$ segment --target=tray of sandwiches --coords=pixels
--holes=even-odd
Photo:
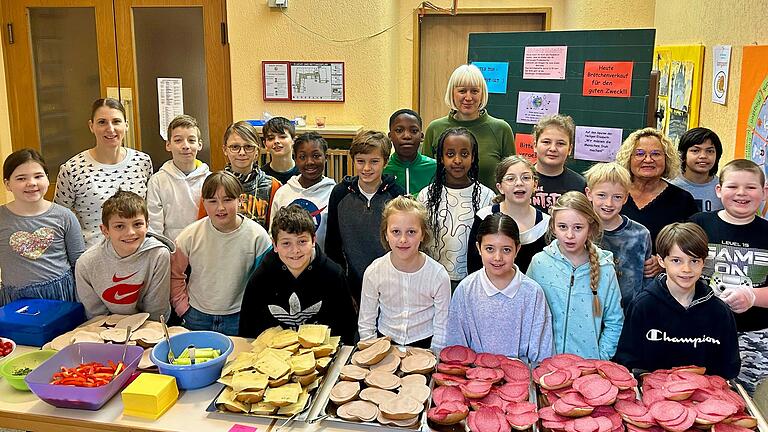
[[[251,344],[252,350],[241,353],[224,367],[219,382],[225,386],[207,408],[207,411],[240,415],[282,419],[306,420],[327,372],[336,359],[340,346],[340,337],[331,335],[330,327],[323,325],[306,324],[300,326],[297,330],[274,327],[265,330]]]

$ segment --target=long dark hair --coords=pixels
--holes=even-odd
[[[461,127],[447,128],[439,137],[437,148],[435,153],[437,165],[434,179],[428,186],[426,206],[430,216],[430,223],[432,228],[435,245],[434,250],[438,257],[444,244],[440,236],[440,229],[439,216],[442,197],[442,193],[445,182],[446,174],[443,162],[443,152],[445,139],[450,136],[462,136],[467,137],[471,144],[472,150],[472,162],[468,174],[469,179],[473,182],[472,201],[473,214],[478,212],[480,205],[480,195],[481,189],[479,179],[478,145],[475,137],[467,128]]]
[[[514,240],[518,246],[520,243],[519,227],[513,218],[501,212],[489,214],[480,224],[477,231],[476,240],[478,244],[482,244],[482,238],[487,235],[501,234]]]

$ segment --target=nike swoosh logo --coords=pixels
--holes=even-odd
[[[114,296],[115,300],[119,301],[123,299],[132,295],[135,295],[140,289],[143,285],[144,284],[142,284],[134,291],[123,294],[116,293]]]
[[[112,281],[115,283],[120,282],[124,280],[128,279],[132,277],[136,274],[138,273],[138,271],[125,277],[118,277],[116,273],[113,276]]]

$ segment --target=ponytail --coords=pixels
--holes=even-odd
[[[600,277],[600,268],[598,258],[597,249],[593,242],[587,239],[587,248],[589,257],[590,273],[590,286],[593,296],[593,313],[595,317],[602,317],[602,309],[598,295],[598,289]]]

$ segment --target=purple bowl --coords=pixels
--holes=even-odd
[[[138,346],[128,346],[125,357],[125,370],[120,373],[107,385],[91,388],[50,384],[54,373],[60,372],[62,366],[68,368],[75,367],[83,363],[98,362],[105,364],[110,360],[117,364],[123,356],[124,345],[91,343],[76,343],[65,348],[39,366],[26,376],[25,380],[31,391],[44,401],[56,407],[92,410],[98,410],[128,383],[140,360],[144,350]]]

